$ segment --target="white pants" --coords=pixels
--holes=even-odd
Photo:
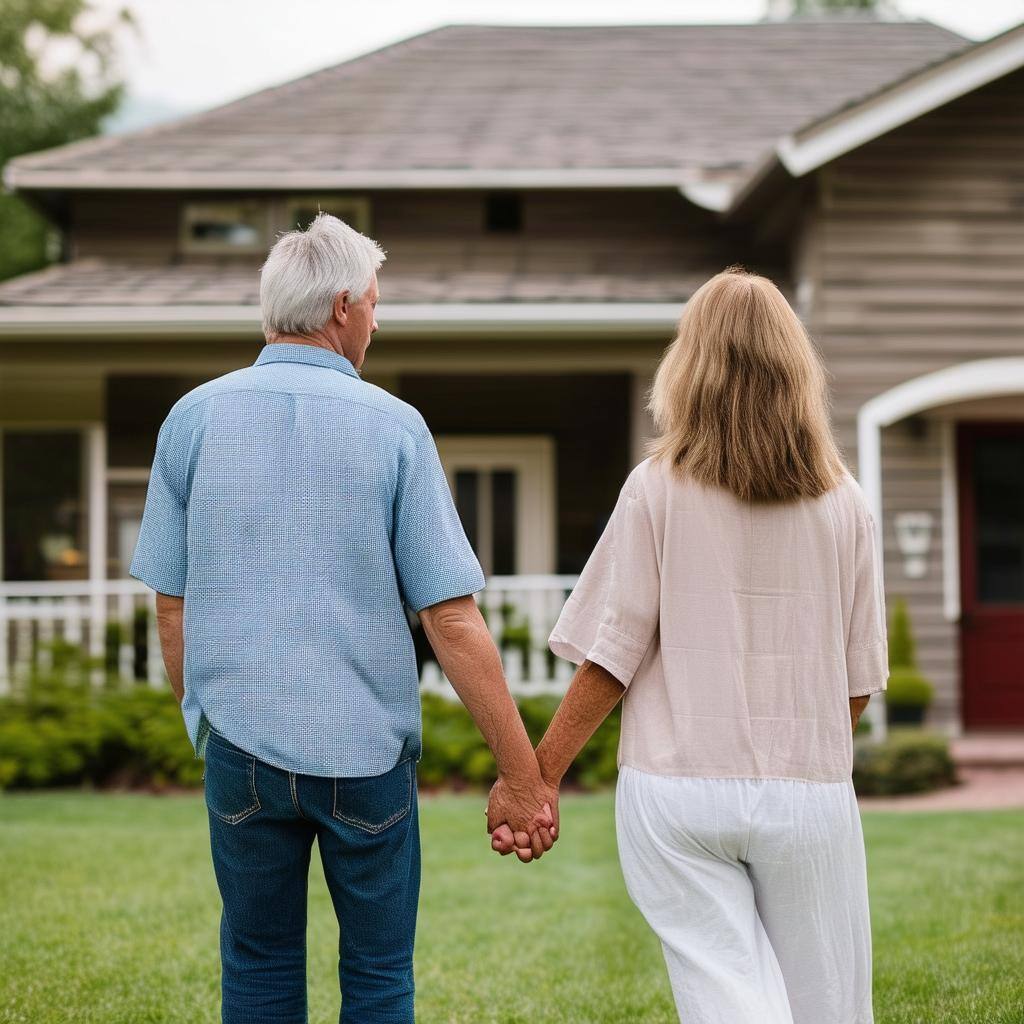
[[[872,1024],[871,942],[863,835],[852,782],[825,783],[778,779],[713,779],[658,776],[623,766],[616,793],[616,820],[620,860],[629,895],[661,941],[680,1020],[688,1024]]]

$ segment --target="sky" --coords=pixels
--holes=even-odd
[[[128,84],[129,100],[119,128],[132,127],[179,113],[211,107],[438,26],[451,23],[524,24],[677,23],[757,20],[764,15],[766,0],[365,0],[361,4],[343,0],[93,0],[94,7],[111,12],[128,5],[134,16],[137,28],[123,38],[121,67]],[[894,0],[901,16],[926,18],[969,37],[982,40],[1024,20],[1024,0]]]

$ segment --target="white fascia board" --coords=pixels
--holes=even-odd
[[[728,211],[733,204],[733,197],[735,193],[735,186],[727,182],[704,182],[696,181],[679,187],[680,193],[688,200],[695,205],[712,212],[721,213]]]
[[[678,168],[656,168],[504,169],[482,170],[471,169],[320,171],[248,171],[242,170],[196,171],[178,170],[156,171],[77,170],[36,167],[13,160],[4,169],[4,183],[8,189],[159,190],[229,190],[250,189],[267,191],[349,189],[374,190],[403,189],[610,188],[679,188],[688,174]]]
[[[564,333],[585,331],[591,334],[638,331],[660,335],[671,331],[680,316],[684,303],[506,303],[398,304],[379,307],[378,317],[385,331],[390,325],[404,333],[435,333],[442,330],[453,335],[477,332],[502,333],[531,332]],[[38,336],[107,337],[112,340],[139,336],[226,335],[261,335],[260,309],[250,306],[101,307],[0,307],[0,337],[15,338]]]
[[[821,123],[783,139],[777,145],[778,158],[794,177],[800,177],[878,137],[1024,66],[1024,25],[986,43],[981,43],[969,50],[919,74]]]

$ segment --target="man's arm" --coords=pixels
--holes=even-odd
[[[536,750],[537,763],[543,780],[557,795],[563,776],[592,735],[619,702],[625,691],[623,684],[601,665],[585,660],[578,670]],[[504,856],[514,851],[523,860],[523,838],[505,825],[492,832],[492,849]]]
[[[622,698],[626,687],[601,665],[585,660],[577,671],[567,692],[537,748],[537,760],[544,781],[557,791],[565,773],[589,739]],[[522,845],[508,829],[498,829],[492,837],[492,848],[503,855]]]
[[[541,776],[533,749],[516,706],[509,692],[498,651],[476,604],[471,595],[447,600],[421,610],[419,614],[428,638],[447,677],[476,724],[495,757],[499,774],[499,784],[488,805],[488,832],[507,822],[522,847],[531,849],[532,857],[539,857],[553,842],[552,832],[557,833],[557,789],[545,783]]]
[[[161,647],[162,657],[172,690],[180,705],[184,696],[183,665],[184,646],[183,627],[183,613],[184,601],[182,597],[167,595],[157,592],[156,597],[157,624]]]
[[[849,698],[851,722],[852,730],[855,732],[861,716],[867,706],[870,699],[870,695]]]

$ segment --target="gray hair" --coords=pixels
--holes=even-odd
[[[308,334],[322,328],[330,317],[335,298],[339,292],[347,290],[354,301],[360,299],[369,287],[376,271],[385,260],[385,254],[377,242],[361,234],[335,216],[320,212],[306,230],[296,230],[284,233],[272,247],[260,274],[260,300],[264,332],[268,338],[278,334]]]

